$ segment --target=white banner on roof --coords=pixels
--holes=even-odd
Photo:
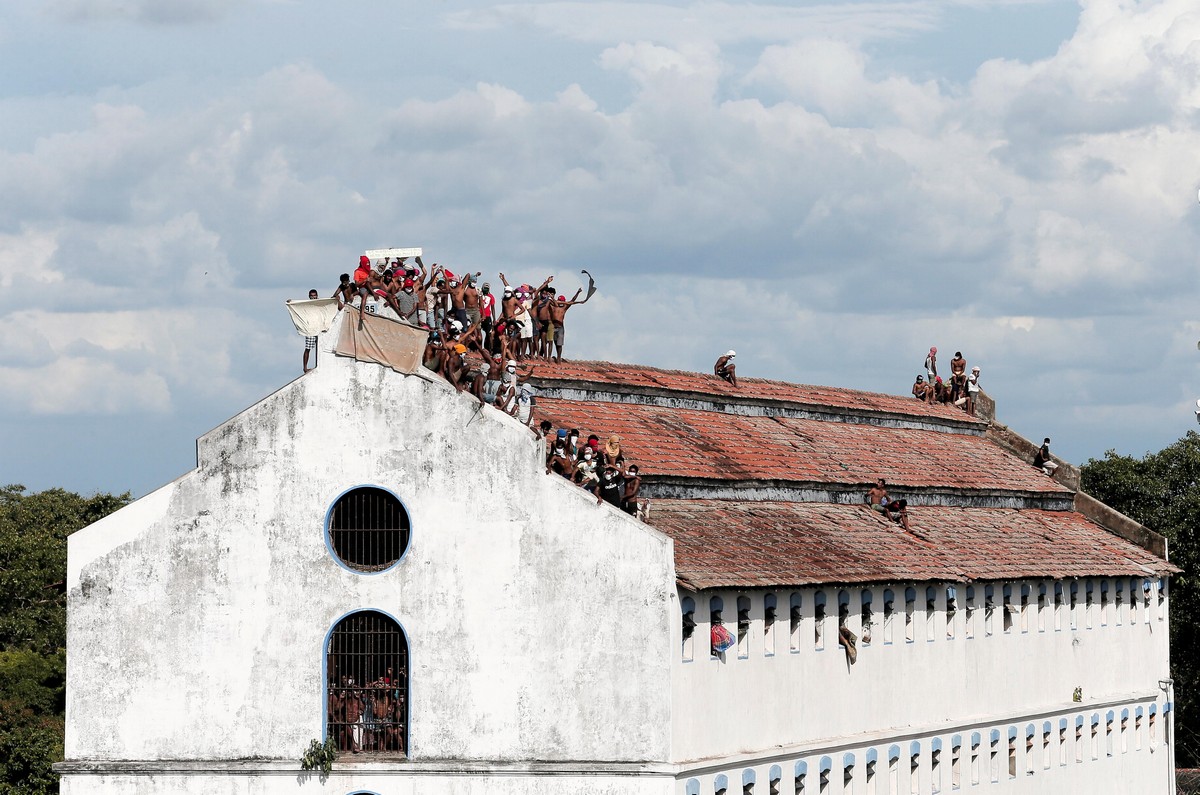
[[[410,247],[408,248],[392,248],[369,250],[365,250],[365,255],[373,261],[381,261],[386,258],[391,258],[394,260],[401,257],[411,257],[422,256],[422,247]]]

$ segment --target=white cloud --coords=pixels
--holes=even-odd
[[[799,6],[759,3],[696,2],[683,4],[615,2],[554,2],[508,4],[449,13],[445,20],[452,29],[475,31],[535,26],[559,37],[604,44],[648,39],[674,46],[682,43],[703,41],[721,45],[752,41],[784,41],[798,38],[828,36],[860,41],[886,39],[931,29],[940,14],[937,2],[914,0],[910,2],[862,2],[830,3]]]
[[[279,303],[313,285],[326,294],[363,247],[424,244],[432,260],[485,272],[560,273],[568,285],[583,266],[597,274],[603,292],[575,313],[569,353],[707,368],[713,352],[735,347],[751,373],[904,392],[927,345],[960,346],[980,362],[1005,411],[1043,424],[1055,419],[1042,402],[1082,407],[1067,420],[1076,427],[1128,397],[1116,370],[1127,365],[1156,382],[1191,372],[1190,361],[1167,343],[1198,298],[1192,275],[1200,228],[1195,199],[1199,138],[1193,110],[1200,95],[1200,23],[1183,0],[1153,3],[1086,3],[1076,35],[1043,61],[994,60],[964,86],[885,62],[867,42],[937,25],[944,6],[932,2],[825,5],[558,3],[512,5],[452,15],[450,37],[496,25],[589,43],[586,60],[603,71],[554,75],[533,91],[486,73],[418,92],[399,81],[387,96],[363,91],[348,74],[306,62],[280,64],[207,100],[165,108],[111,89],[86,120],[0,152],[0,359],[10,411],[62,411],[86,401],[86,383],[100,384],[88,411],[179,413],[206,401],[235,409],[299,368],[299,353]],[[591,81],[619,81],[629,93],[615,102]],[[136,17],[150,6],[133,2],[97,6]],[[41,385],[60,380],[62,398]]]
[[[220,18],[237,6],[244,4],[245,0],[48,0],[46,11],[57,18],[76,23],[85,23],[111,21],[126,21],[159,25],[174,25],[213,21]]]

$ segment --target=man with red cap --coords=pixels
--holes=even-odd
[[[405,277],[401,283],[401,288],[395,295],[395,300],[398,307],[397,311],[402,321],[414,324],[418,323],[416,318],[419,305],[419,299],[416,293],[414,280],[410,277]]]
[[[565,300],[565,296],[561,295],[555,300],[549,301],[547,305],[549,317],[548,325],[551,330],[547,335],[546,358],[550,359],[550,351],[549,340],[552,339],[556,350],[555,361],[561,363],[563,349],[565,342],[565,331],[564,324],[566,312],[574,305],[586,303],[588,297],[581,301],[577,299],[583,291],[581,287],[570,301]]]

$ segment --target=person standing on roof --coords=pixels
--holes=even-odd
[[[570,308],[578,304],[586,303],[587,297],[582,301],[577,300],[583,291],[581,287],[568,302],[563,295],[558,296],[557,300],[552,299],[547,302],[548,319],[545,354],[547,359],[551,357],[550,344],[552,340],[555,350],[555,363],[561,363],[563,349],[565,342],[565,315]]]
[[[736,355],[735,350],[729,350],[714,363],[714,374],[732,384],[735,388],[738,386],[736,376],[736,369],[733,361]]]
[[[951,401],[955,402],[964,396],[966,391],[966,369],[967,363],[959,350],[951,361]]]
[[[313,368],[309,368],[310,351],[313,351],[314,361],[314,368],[316,365],[316,356],[318,336],[305,336],[305,345],[303,355],[303,374],[308,372]],[[317,289],[310,289],[308,295],[308,300],[317,300],[319,296]]]
[[[967,379],[967,399],[966,410],[969,415],[974,417],[976,413],[976,400],[980,391],[979,380],[981,371],[980,367],[976,366],[972,368],[971,373]]]
[[[621,508],[628,514],[636,516],[638,511],[638,498],[640,490],[641,480],[638,465],[627,465],[623,474],[624,488]]]
[[[933,384],[937,375],[936,365],[937,347],[931,347],[927,355],[924,365],[926,372],[926,379],[929,384]]]

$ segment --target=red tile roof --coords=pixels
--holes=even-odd
[[[1017,491],[1068,494],[1067,489],[983,437],[933,430],[910,429],[806,419],[749,416],[641,405],[538,398],[537,419],[548,418],[556,427],[579,428],[583,434],[594,433],[604,439],[610,434],[620,434],[626,455],[648,474],[727,480],[785,480],[802,482],[864,484],[883,476],[893,486]]]
[[[718,399],[770,400],[841,409],[851,409],[908,415],[915,417],[971,423],[982,428],[987,424],[968,416],[961,410],[951,406],[926,404],[911,397],[865,392],[840,388],[794,384],[788,382],[754,378],[739,378],[738,388],[713,375],[686,371],[668,370],[644,366],[591,361],[565,361],[560,364],[537,363],[534,382],[561,385],[568,383],[588,383],[600,388],[611,387],[655,389],[706,394]]]
[[[536,380],[545,390],[537,402],[537,418],[602,437],[619,433],[626,458],[641,465],[651,502],[650,523],[673,538],[678,578],[691,588],[796,586],[823,583],[991,580],[1096,576],[1153,576],[1178,570],[1148,551],[1108,531],[1074,511],[1031,508],[941,507],[921,504],[921,494],[958,492],[957,501],[968,506],[978,497],[1032,495],[1056,499],[1032,504],[1070,503],[1072,492],[976,431],[987,427],[953,407],[927,406],[916,399],[754,379],[741,380],[738,390],[710,375],[595,362],[572,362],[538,368]],[[880,477],[909,496],[910,536],[857,501],[852,504],[751,499],[706,498],[704,489],[723,488],[723,498],[747,480],[826,485],[825,493],[862,487]],[[670,487],[700,495],[690,499],[655,498],[655,490]],[[788,417],[798,405],[807,418]],[[794,493],[823,493],[809,485]]]
[[[1180,571],[1153,554],[1104,530],[1077,513],[1056,511],[941,507],[909,508],[910,535],[865,506],[818,503],[656,499],[652,502],[649,523],[673,538],[678,579],[689,588],[760,587],[922,581],[958,581],[1105,576],[1151,577]]]

